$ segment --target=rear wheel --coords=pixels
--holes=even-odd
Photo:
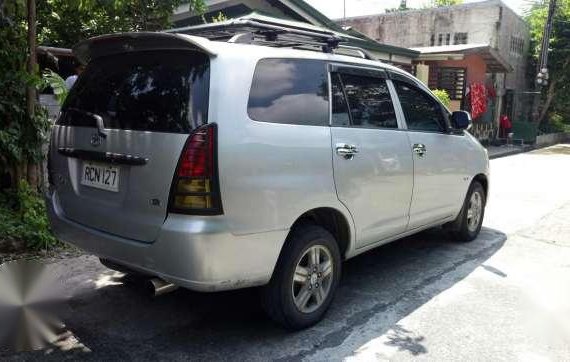
[[[483,220],[486,200],[485,192],[480,182],[474,181],[469,188],[463,207],[459,215],[451,226],[454,237],[460,241],[472,241],[477,237],[481,229]]]
[[[314,225],[299,225],[293,229],[288,238],[285,249],[281,253],[270,283],[262,290],[262,304],[267,313],[273,320],[287,328],[295,330],[308,327],[320,321],[329,307],[337,287],[341,271],[341,261],[339,249],[335,239],[328,231],[321,227]]]

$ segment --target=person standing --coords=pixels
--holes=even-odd
[[[79,75],[83,72],[84,68],[84,66],[78,62],[76,61],[74,64],[74,68],[75,74],[74,74],[70,76],[65,80],[65,84],[67,89],[70,90],[76,81]]]
[[[500,138],[508,139],[509,138],[512,131],[512,124],[508,116],[504,114],[500,117]]]

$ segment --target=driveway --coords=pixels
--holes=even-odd
[[[12,355],[0,352],[0,358],[30,359],[42,356],[51,359],[141,360],[172,359],[213,360],[339,360],[343,359],[382,360],[567,360],[570,356],[570,185],[570,146],[559,146],[491,161],[492,172],[491,193],[483,230],[479,238],[471,243],[458,243],[443,237],[438,231],[431,231],[387,245],[345,262],[341,284],[331,309],[324,321],[309,330],[290,334],[272,324],[260,310],[256,289],[203,295],[182,289],[157,298],[150,297],[140,286],[101,266],[95,258],[87,256],[65,260],[67,284],[74,296],[64,317],[70,337],[63,345],[71,351],[54,350]]]

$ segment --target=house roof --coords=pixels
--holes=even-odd
[[[437,60],[458,59],[458,55],[460,56],[460,60],[464,55],[479,55],[485,62],[489,71],[500,73],[506,73],[510,72],[514,69],[505,59],[501,57],[498,51],[494,48],[487,44],[460,44],[458,45],[451,45],[411,48],[421,53],[420,54],[417,60]]]

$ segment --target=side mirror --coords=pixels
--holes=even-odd
[[[467,130],[471,127],[472,123],[472,120],[469,112],[463,111],[454,111],[451,116],[451,124],[454,129],[461,130]]]

